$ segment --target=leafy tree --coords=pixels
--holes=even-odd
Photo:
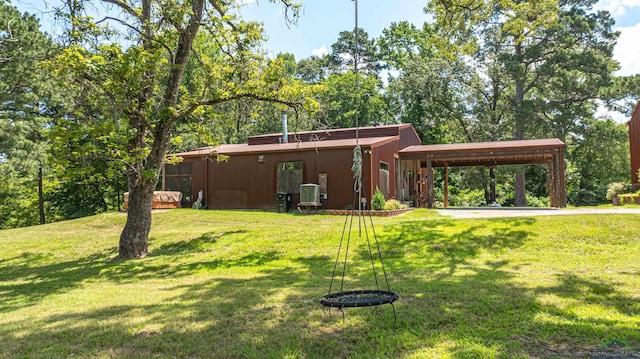
[[[94,107],[99,104],[103,118],[93,123],[87,122],[85,126],[104,129],[103,142],[110,143],[107,154],[125,165],[129,192],[129,206],[126,224],[120,237],[119,258],[145,257],[148,250],[148,235],[151,223],[151,209],[152,195],[177,125],[187,123],[200,115],[203,108],[241,99],[266,100],[297,108],[304,102],[305,94],[301,86],[291,79],[278,77],[281,70],[277,63],[266,64],[255,50],[262,37],[260,24],[241,21],[237,14],[238,5],[236,1],[202,0],[163,2],[148,0],[135,1],[105,0],[99,3],[114,8],[108,17],[95,21],[85,13],[85,1],[68,2],[65,13],[70,22],[67,28],[71,44],[51,65],[57,78],[66,83],[71,78],[78,87],[76,103],[80,104],[75,120],[83,123],[89,117],[81,106]],[[210,37],[217,52],[204,51],[197,39],[205,34]],[[201,64],[193,73],[189,83],[185,83],[186,70],[192,56]],[[296,15],[300,6],[285,0],[280,0],[288,15]],[[126,47],[117,42],[123,36],[129,40]]]
[[[358,115],[358,124],[362,126],[391,123],[397,120],[390,114],[388,102],[384,95],[384,85],[380,78],[379,73],[383,66],[377,50],[376,41],[369,38],[367,33],[363,29],[358,29],[358,46],[356,47],[354,32],[346,31],[341,32],[338,40],[331,47],[331,53],[323,57],[313,56],[298,62],[296,70],[296,77],[301,79],[307,83],[316,85],[314,93],[320,106],[320,112],[312,118],[301,121],[303,127],[327,128],[337,128],[352,127],[356,125],[356,115]],[[356,79],[354,61],[356,52],[358,59],[358,74]]]
[[[329,55],[329,64],[334,70],[334,72],[344,72],[354,70],[354,61],[357,55],[358,66],[358,70],[364,73],[377,76],[383,67],[380,61],[375,40],[369,38],[368,33],[361,28],[358,28],[358,41],[356,47],[356,40],[355,31],[344,31],[340,32],[337,42],[331,45],[332,52]]]
[[[390,83],[387,93],[393,113],[399,114],[400,122],[412,124],[424,142],[430,144],[473,141],[469,134],[465,117],[467,110],[464,102],[465,86],[462,80],[468,70],[462,62],[455,61],[451,62],[438,57],[418,58],[405,62],[404,73]]]
[[[17,9],[0,1],[0,60],[0,183],[0,191],[8,191],[0,194],[3,199],[0,204],[0,228],[5,226],[26,225],[45,222],[45,209],[43,191],[43,166],[46,175],[46,133],[48,116],[55,111],[55,105],[49,100],[54,91],[51,87],[46,75],[39,66],[39,62],[56,54],[57,48],[48,36],[39,31],[39,23],[33,15],[20,13]]]
[[[397,23],[393,23],[387,28],[383,29],[382,34],[377,41],[379,49],[380,58],[390,70],[394,70],[406,73],[406,66],[411,60],[415,60],[419,58],[423,59],[435,56],[436,50],[432,40],[435,30],[429,23],[424,23],[422,30],[407,21],[402,21]]]
[[[449,31],[449,44],[459,51],[474,54],[473,48],[494,48],[496,55],[484,68],[491,69],[499,68],[508,81],[498,86],[488,84],[487,88],[502,89],[501,96],[508,98],[495,103],[511,104],[512,139],[523,139],[532,137],[553,135],[564,138],[571,132],[576,122],[592,113],[595,108],[589,101],[596,98],[599,87],[607,85],[616,66],[612,58],[612,50],[617,34],[611,30],[613,22],[607,12],[591,12],[595,0],[561,1],[550,0],[540,1],[461,1],[449,2],[434,0],[429,3],[428,8],[434,15],[439,26]],[[516,190],[516,205],[526,205],[524,193],[525,183],[524,169],[517,173]],[[491,80],[492,76],[482,76]]]
[[[634,74],[636,75],[624,76],[616,76],[610,86],[601,88],[599,96],[610,110],[616,111],[630,117],[640,97],[640,74]]]
[[[381,59],[398,75],[390,77],[386,94],[392,111],[400,122],[412,124],[425,143],[444,143],[466,141],[472,141],[465,118],[468,111],[465,103],[466,83],[472,74],[462,60],[448,57],[433,45],[434,39],[439,36],[436,29],[425,23],[421,29],[407,22],[391,23],[389,28],[384,30],[377,42],[380,46]]]
[[[588,119],[585,123],[580,135],[569,141],[569,156],[571,160],[568,165],[567,174],[568,201],[575,205],[593,205],[602,203],[606,201],[606,192],[608,184],[615,182],[625,182],[630,178],[628,130],[625,124],[620,124],[610,120],[602,120]]]
[[[319,89],[317,94],[322,116],[315,125],[328,128],[337,128],[354,127],[356,123],[356,114],[358,114],[359,126],[367,126],[390,123],[394,120],[389,113],[387,104],[381,92],[383,82],[374,75],[358,74],[358,89],[355,88],[356,78],[354,71],[341,74],[332,74],[322,83],[323,87]]]
[[[299,61],[296,70],[296,76],[309,84],[318,84],[327,79],[330,73],[332,73],[329,62],[330,56],[324,56],[320,57],[316,56],[313,56]]]

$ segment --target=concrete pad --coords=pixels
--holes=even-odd
[[[558,208],[530,208],[526,207],[518,208],[508,208],[504,207],[500,208],[478,207],[451,207],[437,210],[439,214],[456,218],[490,218],[513,217],[547,216],[552,215],[569,215],[592,214],[640,214],[640,208],[608,208],[604,209],[590,208],[556,209]]]

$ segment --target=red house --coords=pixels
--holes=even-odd
[[[411,124],[395,125],[302,132],[287,135],[285,139],[281,133],[249,137],[247,144],[222,145],[216,148],[209,147],[174,155],[184,158],[183,162],[176,165],[166,165],[163,172],[163,189],[183,192],[183,206],[190,207],[198,198],[198,193],[202,192],[202,204],[211,209],[276,209],[276,193],[289,193],[294,207],[300,200],[300,185],[305,184],[318,184],[322,207],[332,209],[349,208],[353,203],[353,150],[357,142],[362,149],[363,165],[363,190],[368,202],[376,187],[383,192],[386,198],[409,199],[415,194],[415,184],[410,179],[413,173],[418,173],[419,168],[408,168],[420,164],[413,162],[400,164],[399,151],[409,146],[422,144]],[[225,160],[217,160],[224,155]]]
[[[183,162],[176,165],[165,165],[162,178],[162,190],[178,191],[183,194],[182,207],[191,207],[201,195],[200,203],[210,209],[278,209],[277,195],[289,197],[293,208],[300,202],[309,203],[304,190],[301,197],[301,186],[313,189],[317,196],[313,203],[327,209],[346,209],[354,205],[353,174],[353,150],[357,143],[362,149],[362,171],[363,195],[368,203],[377,187],[387,199],[394,198],[401,201],[409,201],[416,205],[432,207],[434,203],[434,168],[444,168],[444,205],[448,206],[448,168],[463,166],[488,166],[542,164],[549,167],[548,181],[551,206],[566,207],[563,149],[565,144],[557,139],[550,139],[435,145],[424,145],[410,124],[395,125],[302,132],[288,135],[274,134],[249,137],[247,144],[222,145],[216,148],[210,147],[174,154],[183,158]]]

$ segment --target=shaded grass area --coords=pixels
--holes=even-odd
[[[615,339],[633,348],[640,348],[640,234],[637,230],[639,215],[591,215],[496,219],[452,220],[421,209],[396,218],[373,218],[391,287],[402,296],[395,306],[399,320],[394,322],[391,306],[345,310],[345,322],[338,311],[327,312],[317,301],[328,289],[344,221],[340,216],[303,216],[262,212],[182,210],[154,213],[149,256],[143,260],[115,261],[119,233],[126,218],[121,214],[109,214],[37,227],[0,231],[0,358],[50,358],[83,357],[108,358],[483,358],[584,358]],[[357,236],[352,239],[352,249],[344,289],[362,289],[374,286],[367,244]]]

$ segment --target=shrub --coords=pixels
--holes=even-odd
[[[377,186],[376,191],[371,201],[371,205],[372,209],[377,210],[383,210],[385,206],[386,201],[384,196]]]
[[[550,201],[549,197],[537,197],[533,195],[527,195],[527,206],[530,207],[539,207],[541,208],[550,207]]]
[[[394,199],[389,199],[384,205],[384,210],[395,210],[407,208],[407,206]]]
[[[465,190],[460,192],[454,196],[450,196],[450,201],[453,206],[466,207],[479,207],[485,203],[484,190]]]
[[[607,188],[606,199],[610,200],[616,196],[622,194],[629,193],[633,190],[631,185],[623,182],[613,182],[615,183],[610,183]]]
[[[593,190],[579,188],[567,193],[567,201],[571,204],[575,206],[585,206],[596,205],[600,204],[604,202],[604,191],[599,191],[597,192]]]

